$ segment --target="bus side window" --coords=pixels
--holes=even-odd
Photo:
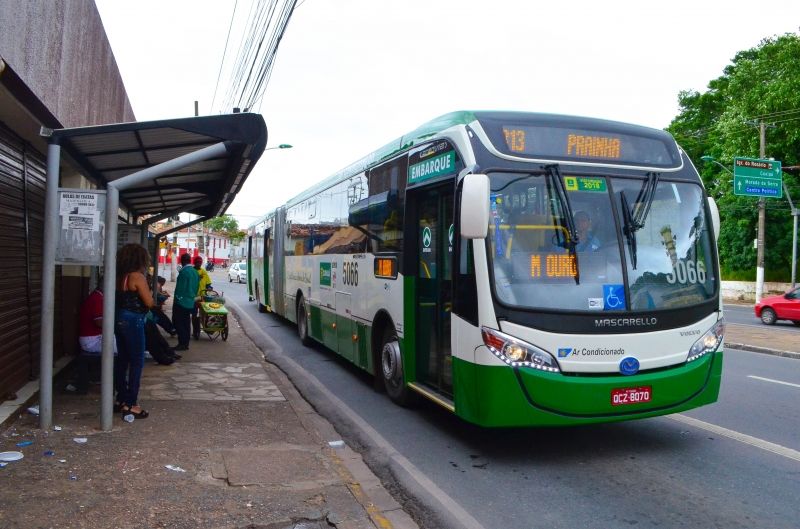
[[[404,155],[385,164],[375,167],[369,171],[368,193],[369,197],[369,230],[373,237],[373,251],[377,252],[388,251],[398,251],[402,250],[403,234],[403,217],[408,161]]]

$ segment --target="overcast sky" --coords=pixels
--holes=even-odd
[[[454,110],[522,110],[598,117],[663,128],[676,116],[678,91],[690,89],[703,91],[739,51],[756,46],[762,38],[799,30],[800,0],[776,0],[711,2],[679,0],[664,2],[637,1],[431,0],[305,0],[296,8],[278,52],[272,76],[260,109],[268,125],[269,145],[292,144],[294,149],[266,151],[230,210],[244,226],[311,185],[428,120]],[[196,99],[202,115],[220,112],[219,103],[227,87],[225,70],[217,92],[216,108],[211,107],[235,0],[138,1],[96,0],[137,119],[148,120],[192,116]],[[229,66],[239,45],[251,0],[239,0],[225,64]]]

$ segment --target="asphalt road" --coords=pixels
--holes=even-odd
[[[351,413],[367,422],[391,446],[371,446],[352,424],[331,418],[347,442],[368,454],[370,464],[381,467],[381,452],[394,452],[408,460],[414,471],[400,479],[399,493],[410,496],[407,506],[425,529],[443,526],[440,519],[429,518],[426,510],[442,507],[427,496],[435,488],[451,513],[468,513],[459,520],[478,521],[473,527],[520,529],[538,527],[670,527],[779,528],[798,527],[797,500],[800,495],[800,365],[797,360],[731,350],[726,351],[722,391],[719,403],[683,415],[608,425],[575,428],[486,430],[466,424],[434,405],[423,402],[413,410],[394,406],[385,395],[374,392],[369,377],[322,347],[302,347],[289,323],[272,315],[258,314],[254,303],[248,303],[245,285],[215,284],[284,349],[285,354],[318,379]],[[311,403],[324,411],[326,394],[298,387]],[[433,485],[415,487],[414,481]],[[379,467],[375,472],[388,479]]]

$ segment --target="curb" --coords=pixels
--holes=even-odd
[[[800,359],[800,353],[791,351],[786,351],[780,350],[745,344],[734,343],[730,342],[725,342],[725,347],[751,352],[795,359]]]
[[[361,455],[346,445],[339,448],[330,448],[325,451],[356,502],[360,504],[376,528],[385,529],[419,529],[418,525],[411,517],[383,486],[379,479],[366,464]],[[293,363],[285,354],[282,348],[274,339],[259,328],[250,315],[245,313],[237,303],[228,299],[226,304],[236,318],[240,327],[248,338],[263,354],[264,361],[279,373],[279,377],[289,388],[287,399],[304,425],[311,430],[315,430],[323,444],[328,440],[341,438],[331,423],[315,409],[307,399],[302,396],[285,363]],[[248,327],[254,324],[260,335],[257,340]]]
[[[17,418],[20,414],[24,413],[27,408],[35,403],[38,403],[40,391],[40,379],[37,378],[25,384],[21,389],[16,392],[16,399],[0,402],[0,428],[4,429],[10,426]],[[73,361],[75,357],[70,355],[65,355],[54,361],[53,370],[53,396],[57,394],[55,385],[55,381],[60,373]]]

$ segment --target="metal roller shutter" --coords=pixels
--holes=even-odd
[[[39,369],[39,340],[41,309],[41,283],[43,236],[43,222],[46,173],[46,166],[44,157],[20,140],[0,122],[0,253],[3,271],[0,275],[0,400],[13,393],[28,381],[37,376]]]

